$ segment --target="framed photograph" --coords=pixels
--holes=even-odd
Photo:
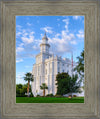
[[[16,103],[70,103],[84,103],[84,16],[16,16]]]
[[[73,118],[77,119],[81,118],[94,119],[100,119],[100,83],[99,74],[100,70],[99,64],[100,38],[99,34],[100,30],[99,25],[100,27],[100,12],[100,0],[90,0],[86,1],[80,0],[76,0],[72,1],[68,0],[58,1],[60,0],[50,1],[43,0],[39,1],[38,0],[24,1],[26,0],[19,1],[15,0],[15,1],[6,0],[0,2],[0,25],[1,30],[0,34],[1,38],[0,42],[1,52],[1,57],[0,64],[1,62],[0,79],[0,96],[1,94],[0,103],[0,119],[11,118],[42,118]]]

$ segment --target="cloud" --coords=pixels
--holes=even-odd
[[[72,43],[70,44],[76,45],[78,43],[74,40],[70,42]]]
[[[34,39],[34,34],[33,36],[34,32],[33,31],[29,33],[28,34],[25,30],[24,33],[22,37],[21,38],[22,41],[26,44],[28,44],[33,43]]]
[[[15,77],[20,80],[21,79],[23,79],[23,75],[20,74]]]
[[[69,19],[67,18],[62,20],[64,23],[65,21],[65,31],[68,32],[69,32],[68,27],[69,23]]]
[[[36,55],[33,53],[32,53],[26,52],[28,53],[16,54],[16,58],[20,59],[23,58],[34,58]]]
[[[17,47],[16,50],[17,53],[20,52],[24,51],[24,48],[22,47]]]
[[[32,68],[32,66],[25,66],[25,68]]]
[[[55,52],[55,54],[59,55],[57,56],[61,55],[64,55],[69,52],[70,54],[74,49],[75,51],[75,47],[72,46],[77,44],[77,43],[75,39],[76,39],[75,34],[74,34],[70,32],[69,31],[68,27],[69,23],[69,19],[67,17],[63,17],[65,18],[61,21],[65,23],[65,27],[64,25],[65,30],[64,28],[60,33],[56,33],[54,37],[50,38],[49,37],[49,42],[51,46],[51,52]]]
[[[20,25],[16,25],[17,28],[20,29],[23,27]]]
[[[84,31],[83,30],[79,30],[78,32],[79,33],[75,35],[79,38],[84,38]]]
[[[15,61],[17,62],[15,63],[23,62],[23,59],[19,59]]]
[[[48,26],[46,27],[41,28],[41,30],[48,32],[46,33],[52,34],[53,33],[52,29],[53,28]]]
[[[71,32],[69,32],[69,24],[70,22],[68,17],[63,17],[62,23],[63,21],[64,25],[64,29],[63,29],[58,33],[54,32],[56,33],[52,34],[53,32],[53,28],[48,26],[41,28],[41,30],[45,30],[48,34],[51,34],[49,38],[48,36],[50,47],[51,45],[50,50],[50,52],[55,52],[55,54],[60,55],[64,55],[69,52],[69,53],[73,51],[76,47],[73,47],[73,45],[75,46],[77,43],[76,37],[74,36],[80,37],[84,37],[81,35],[85,35],[84,34],[82,30],[79,30],[77,34],[75,34]],[[31,58],[35,58],[35,57],[40,51],[40,44],[42,40],[41,39],[43,38],[39,39],[35,39],[35,32],[32,31],[28,29],[22,29],[19,34],[20,36],[20,40],[23,42],[19,43],[19,44],[17,48],[17,52],[16,56],[18,59]],[[40,37],[43,37],[43,34],[40,34]],[[75,19],[79,19],[75,16],[73,16],[77,18]]]
[[[25,84],[26,83],[23,79],[25,75],[25,72],[16,72],[16,84]]]
[[[67,53],[68,52],[72,52],[74,49],[72,45],[76,45],[77,44],[75,40],[74,41],[75,37],[74,34],[70,33],[72,34],[66,34],[65,32],[61,34],[56,34],[54,38],[49,38],[49,42],[51,46],[51,52],[53,52],[58,55],[63,55]]]
[[[80,16],[73,16],[73,19],[77,20],[80,19]]]
[[[38,45],[34,45],[33,48],[35,50],[39,50],[40,48],[40,46]]]
[[[33,25],[32,24],[31,25],[28,21],[27,25],[29,26]]]
[[[29,29],[21,29],[21,31],[20,31],[22,35],[20,36],[18,40],[16,40],[17,42],[16,46],[17,44],[16,53],[16,58],[18,59],[30,58],[34,58],[36,55],[36,54],[39,50],[39,43],[42,42],[38,39],[34,39],[34,36],[35,32],[34,32]],[[19,60],[16,62],[21,61]]]
[[[17,32],[16,34],[16,38],[18,38],[22,33],[21,32]]]

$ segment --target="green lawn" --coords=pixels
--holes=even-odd
[[[16,97],[16,103],[84,103],[84,97],[73,97],[73,99],[72,100],[68,98],[64,97],[28,97],[30,98],[26,97]]]

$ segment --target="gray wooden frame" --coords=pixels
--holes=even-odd
[[[86,119],[84,118],[91,119],[100,119],[100,65],[100,34],[99,36],[100,30],[100,1],[98,0],[61,0],[63,1],[57,0],[33,0],[29,1],[25,0],[12,0],[14,1],[6,0],[1,0],[0,3],[0,50],[1,48],[0,56],[1,54],[0,61],[0,114],[0,119],[13,118],[13,119],[22,118],[26,118],[30,119],[31,118],[38,119],[51,118],[53,119],[58,118],[63,119],[61,118],[65,118],[72,119],[70,118],[80,119],[78,118]],[[37,103],[27,104],[16,104],[16,92],[15,86],[16,74],[16,69],[15,42],[15,29],[15,16],[17,15],[84,15],[85,17],[85,100],[84,104],[80,104],[74,103],[76,104],[54,103],[50,104],[46,103],[45,104],[41,103],[35,104]]]

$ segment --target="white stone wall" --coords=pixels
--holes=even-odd
[[[61,57],[55,56],[49,53],[49,47],[50,47],[48,43],[48,38],[47,40],[46,33],[42,40],[42,43],[40,45],[40,52],[36,57],[36,64],[33,65],[33,68],[32,73],[34,76],[34,81],[32,83],[32,91],[35,97],[38,93],[38,95],[43,95],[43,91],[40,89],[40,85],[42,85],[42,83],[46,83],[48,87],[48,90],[46,90],[46,95],[49,94],[53,93],[55,95],[57,91],[56,84],[55,86],[56,80],[56,74],[57,76],[58,72],[60,73],[65,72],[69,72],[70,76],[72,72],[70,71],[72,70],[71,61],[68,59],[67,58],[63,59]]]
[[[40,63],[39,60],[35,60],[37,61],[35,65],[33,66],[33,70],[32,72],[35,78],[33,83],[32,84],[32,90],[33,94],[36,94],[43,95],[43,91],[40,89],[40,85],[42,85],[42,83],[46,83],[48,87],[48,90],[46,90],[46,95],[52,93],[55,95],[57,91],[57,87],[56,89],[57,86],[55,85],[56,81],[56,76],[58,73],[58,72],[62,73],[63,72],[68,72],[71,76],[72,72],[71,69],[72,71],[71,60],[70,63],[68,59],[65,60],[60,57],[57,57],[56,55],[56,57],[47,55],[47,57],[49,56],[49,58],[46,59],[46,54],[43,55],[42,53],[41,55],[36,58],[39,59],[39,58],[43,60]]]

